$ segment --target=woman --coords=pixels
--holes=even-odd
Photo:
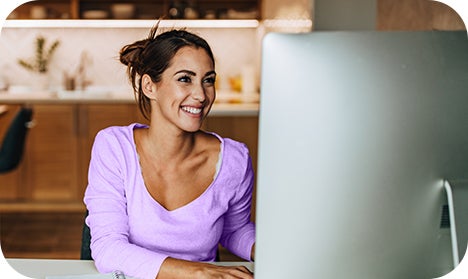
[[[212,52],[206,41],[198,36],[183,30],[172,30],[156,36],[157,25],[151,31],[148,38],[123,47],[120,54],[120,61],[128,67],[128,73],[143,114],[150,122],[149,126],[136,123],[123,127],[110,127],[98,132],[93,147],[89,173],[89,182],[84,198],[89,214],[86,221],[91,230],[91,244],[92,256],[99,271],[104,272],[119,270],[133,277],[147,279],[186,278],[254,278],[246,267],[222,267],[207,263],[215,260],[218,243],[244,259],[250,260],[254,259],[255,228],[250,219],[251,199],[254,175],[248,150],[244,144],[199,130],[215,99],[215,64]]]

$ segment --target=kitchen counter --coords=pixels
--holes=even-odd
[[[4,92],[0,92],[0,104],[21,104],[29,105],[42,104],[122,104],[134,104],[135,100],[132,95],[120,94],[62,94],[46,92],[30,93],[19,93],[13,94]],[[258,102],[238,102],[234,103],[224,102],[215,102],[210,113],[211,116],[257,116],[259,112],[259,106]]]

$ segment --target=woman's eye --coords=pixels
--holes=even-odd
[[[183,82],[190,82],[191,80],[192,79],[188,76],[183,76],[179,78],[178,77],[178,81]]]
[[[216,80],[215,77],[209,77],[205,79],[204,78],[204,83],[213,84],[214,84]]]

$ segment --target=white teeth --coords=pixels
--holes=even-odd
[[[182,111],[183,110],[192,114],[197,114],[201,113],[202,109],[201,108],[187,107],[182,107]]]

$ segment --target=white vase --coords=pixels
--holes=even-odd
[[[33,75],[31,81],[31,87],[33,91],[39,91],[41,92],[50,90],[49,89],[49,77],[48,73],[33,73]]]

